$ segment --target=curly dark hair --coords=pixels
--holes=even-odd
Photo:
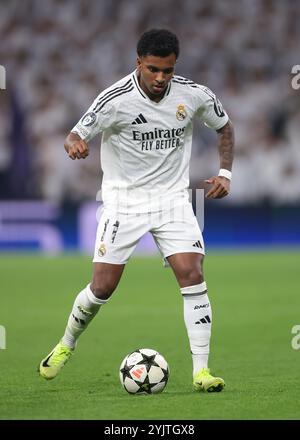
[[[173,33],[168,30],[164,29],[151,29],[143,34],[140,38],[137,44],[137,53],[139,57],[150,55],[162,57],[165,57],[173,53],[174,53],[177,59],[179,55],[179,42],[177,36]]]

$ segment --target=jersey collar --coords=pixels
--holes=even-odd
[[[133,82],[135,87],[140,95],[141,96],[145,99],[149,101],[154,104],[158,105],[159,104],[166,99],[167,96],[169,95],[171,87],[171,80],[168,84],[167,89],[165,93],[163,98],[157,103],[149,98],[141,88],[139,84],[138,78],[137,75],[137,70],[135,70],[132,74]]]

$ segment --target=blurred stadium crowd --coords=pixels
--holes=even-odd
[[[99,147],[100,138],[93,140],[90,157],[84,161],[73,162],[67,158],[63,148],[64,138],[99,92],[133,70],[135,65],[137,39],[146,30],[153,27],[166,27],[177,33],[181,43],[181,54],[178,62],[177,73],[209,87],[217,94],[231,117],[236,129],[236,154],[231,195],[227,203],[259,203],[266,200],[276,204],[300,203],[300,147],[300,90],[294,90],[291,85],[291,67],[300,63],[300,2],[291,0],[229,0],[225,1],[211,0],[149,0],[145,2],[138,0],[14,0],[8,1],[0,0],[0,64],[5,66],[7,73],[7,91],[0,91],[0,198],[44,198],[61,202],[94,199],[100,184]],[[191,186],[196,187],[200,180],[218,172],[218,158],[215,133],[196,123],[191,166]]]

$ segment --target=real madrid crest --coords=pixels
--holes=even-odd
[[[98,253],[99,257],[101,257],[105,255],[106,251],[106,247],[104,243],[101,243],[100,248],[99,246]]]
[[[177,107],[176,116],[177,120],[182,121],[186,118],[187,114],[185,109],[185,105],[183,104],[179,104]]]

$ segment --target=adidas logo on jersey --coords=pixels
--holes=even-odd
[[[132,122],[132,125],[141,124],[147,123],[147,121],[143,115],[143,114],[140,113],[136,119]]]
[[[202,246],[199,240],[193,244],[193,248],[194,247],[202,248]]]

